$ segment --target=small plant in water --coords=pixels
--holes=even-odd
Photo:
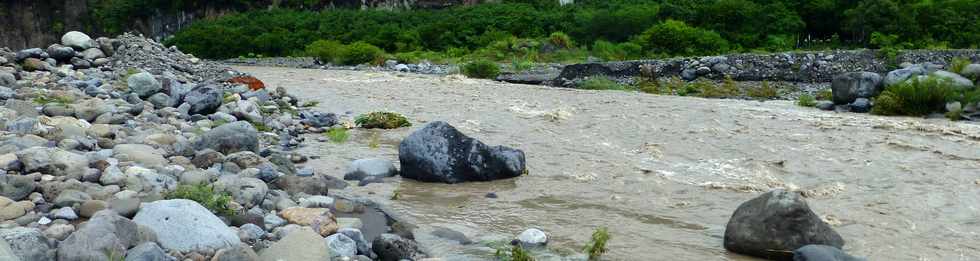
[[[342,143],[347,141],[349,137],[349,135],[346,128],[340,127],[336,127],[328,130],[325,134],[328,137],[330,141],[337,143]]]
[[[797,105],[805,107],[812,107],[816,106],[816,99],[812,96],[807,94],[803,94],[798,98]]]
[[[501,261],[534,261],[535,259],[530,255],[528,251],[524,249],[519,245],[512,245],[508,254],[504,248],[497,248],[495,255],[496,258]]]
[[[395,190],[392,195],[390,199],[393,200],[398,200],[400,197],[400,191],[396,190]]]
[[[591,240],[584,250],[588,255],[590,261],[599,260],[599,257],[607,251],[606,247],[607,243],[611,238],[606,227],[601,227],[593,232]]]
[[[373,112],[360,115],[355,118],[355,123],[364,128],[371,128],[392,129],[411,126],[411,125],[407,118],[400,114],[392,112]]]
[[[370,138],[369,145],[368,143],[369,148],[374,149],[378,149],[380,146],[380,134],[378,133],[373,133]]]

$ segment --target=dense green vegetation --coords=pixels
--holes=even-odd
[[[379,112],[381,111],[358,115],[355,119],[355,123],[363,128],[367,128],[394,129],[402,127],[409,127],[411,124],[406,117],[398,113],[392,112]]]
[[[980,90],[958,90],[952,86],[950,80],[940,77],[930,76],[922,79],[915,78],[889,87],[875,98],[875,104],[870,113],[881,115],[898,115],[923,116],[931,113],[942,112],[946,110],[945,105],[949,102],[959,102],[963,104],[969,104],[980,102]]]
[[[781,0],[716,0],[698,1],[664,0],[581,0],[572,5],[560,6],[553,0],[505,0],[500,3],[458,7],[448,9],[403,11],[330,9],[319,11],[299,11],[287,8],[246,12],[195,23],[166,42],[177,45],[185,51],[209,58],[229,58],[253,54],[267,56],[304,56],[306,46],[318,40],[330,40],[345,44],[361,42],[376,46],[400,60],[425,59],[455,59],[465,56],[504,61],[522,60],[541,61],[581,60],[590,55],[609,60],[684,55],[703,55],[733,52],[862,47],[881,48],[970,48],[980,43],[980,0],[821,0],[817,1]],[[103,2],[147,2],[142,5],[162,5],[177,9],[198,6],[201,1],[105,0]],[[122,4],[110,9],[100,9],[104,20],[147,9],[131,4]],[[287,7],[318,7],[327,1],[295,0],[279,5]],[[251,8],[246,0],[226,0],[228,5]]]

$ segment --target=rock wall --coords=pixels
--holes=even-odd
[[[830,82],[833,76],[844,72],[865,71],[884,73],[901,63],[923,63],[927,62],[944,65],[956,57],[965,57],[975,62],[980,61],[980,50],[918,50],[908,51],[896,57],[894,61],[884,58],[875,50],[857,50],[806,52],[789,52],[769,54],[738,54],[723,56],[680,58],[659,60],[647,60],[616,62],[575,64],[566,66],[553,84],[561,86],[568,86],[581,79],[601,75],[616,78],[628,78],[641,76],[641,65],[649,66],[656,77],[680,77],[686,80],[693,80],[697,78],[723,79],[727,76],[738,81],[777,81],[819,83]]]

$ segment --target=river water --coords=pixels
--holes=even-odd
[[[253,67],[238,67],[275,87],[282,86],[302,99],[319,101],[318,109],[343,114],[387,110],[406,114],[415,126],[387,131],[354,129],[348,143],[317,142],[311,135],[303,152],[322,157],[309,163],[320,172],[341,178],[349,161],[372,156],[397,160],[397,142],[429,121],[446,121],[471,136],[493,145],[501,144],[525,150],[530,175],[502,181],[448,185],[421,183],[394,178],[386,183],[335,191],[380,201],[419,226],[415,237],[432,254],[452,261],[493,257],[486,243],[504,240],[531,226],[548,232],[553,250],[562,254],[581,250],[596,227],[607,227],[612,235],[606,260],[756,260],[725,251],[721,243],[726,223],[739,204],[773,188],[784,188],[802,191],[812,209],[844,236],[846,252],[876,260],[980,260],[980,125],[942,120],[827,112],[796,106],[788,101],[761,102],[650,95],[632,92],[575,90],[448,77],[392,73]],[[444,228],[460,231],[477,244],[462,245],[431,234],[433,230]],[[489,192],[497,193],[498,198],[484,197]],[[397,190],[398,200],[389,199]]]

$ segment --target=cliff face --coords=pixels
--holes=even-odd
[[[91,18],[94,11],[91,5],[92,0],[2,0],[0,4],[0,47],[9,47],[16,50],[28,47],[45,47],[49,44],[60,41],[60,37],[66,32],[75,30],[84,32],[94,37],[105,36],[105,30],[94,25]],[[213,17],[236,11],[234,8],[210,5],[194,10],[174,11],[152,10],[152,15],[145,17],[133,17],[130,23],[122,26],[128,31],[135,31],[154,39],[159,40],[172,34],[196,20],[206,17]],[[493,2],[497,0],[323,0],[319,5],[303,8],[312,9],[335,8],[374,8],[389,9],[444,8],[459,5],[475,4],[487,2]],[[259,0],[255,8],[275,8],[281,0]]]

